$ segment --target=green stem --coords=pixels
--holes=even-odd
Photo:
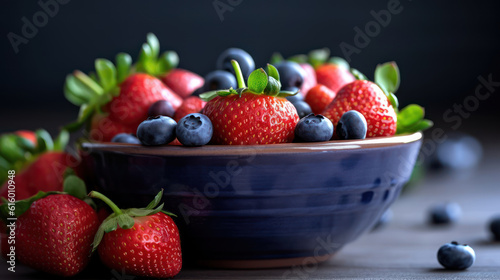
[[[246,86],[243,75],[242,74],[240,67],[237,61],[235,60],[231,60],[231,63],[234,69],[236,75],[238,86],[238,88],[245,88]]]
[[[97,198],[101,200],[107,204],[113,211],[117,216],[123,214],[122,210],[114,203],[108,198],[104,195],[103,194],[96,191],[91,191],[89,194],[90,197]]]

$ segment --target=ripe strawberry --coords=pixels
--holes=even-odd
[[[68,140],[69,135],[64,130],[54,142],[47,131],[41,129],[36,131],[35,138],[37,145],[33,145],[30,139],[23,143],[20,138],[26,139],[15,134],[5,134],[0,137],[0,158],[4,159],[7,169],[1,173],[0,183],[2,187],[0,189],[0,197],[8,197],[9,189],[8,179],[13,179],[15,187],[15,194],[17,200],[25,199],[34,195],[40,191],[61,191],[63,186],[63,175],[68,167],[75,167],[79,164],[75,158],[63,151]],[[16,172],[12,178],[7,177],[7,170],[13,170]]]
[[[294,137],[294,130],[299,118],[297,112],[292,103],[285,99],[280,97],[279,73],[274,66],[268,64],[269,75],[261,68],[251,73],[248,79],[249,87],[246,87],[237,62],[233,60],[233,66],[237,75],[239,90],[232,89],[217,92],[220,96],[215,97],[207,103],[203,111],[210,119],[214,129],[212,141],[217,144],[238,145],[268,144],[292,142]]]
[[[315,71],[313,67],[308,63],[301,63],[299,64],[304,71],[306,75],[304,77],[304,81],[300,90],[301,94],[305,96],[306,96],[310,90],[312,88],[317,85],[317,80]]]
[[[89,261],[93,237],[96,233],[98,228],[98,220],[95,211],[83,201],[69,194],[55,194],[49,195],[41,193],[42,198],[34,197],[29,200],[34,201],[24,213],[19,216],[15,224],[16,248],[15,254],[19,261],[35,269],[49,273],[64,276],[72,276],[82,271]],[[21,206],[16,204],[17,208]]]
[[[110,268],[119,271],[123,270],[128,274],[144,277],[167,278],[177,275],[181,269],[182,263],[180,240],[178,229],[172,219],[161,210],[162,206],[154,209],[162,198],[163,192],[162,190],[146,208],[121,210],[106,197],[100,193],[93,191],[88,195],[104,200],[114,213],[105,220],[100,227],[94,241],[94,249],[98,248],[99,255],[102,262]]]
[[[340,89],[332,103],[324,110],[323,115],[331,120],[335,127],[339,120],[344,113],[350,110],[355,110],[361,113],[366,119],[368,127],[367,137],[388,136],[395,135],[397,118],[395,111],[388,98],[377,84],[366,80],[357,80],[348,84]]]
[[[178,95],[183,98],[187,98],[197,89],[204,85],[204,79],[200,76],[190,71],[183,69],[173,69],[160,79]]]
[[[36,139],[36,135],[34,131],[24,130],[17,130],[19,131],[15,131],[14,133],[28,140],[34,145],[38,144],[37,143]]]
[[[90,124],[90,129],[88,132],[89,138],[95,141],[104,142],[109,142],[116,135],[120,133],[136,133],[137,127],[139,125],[127,125],[122,122],[116,121],[110,118],[108,114],[95,113],[92,117]]]
[[[336,95],[336,93],[325,86],[320,84],[318,84],[310,89],[305,98],[305,102],[309,104],[314,114],[318,114],[322,113],[327,106],[332,102]]]
[[[327,63],[316,68],[317,83],[324,85],[333,91],[337,92],[345,85],[354,81],[355,77],[349,72],[348,68],[342,66],[337,64]]]
[[[175,111],[174,120],[178,122],[180,119],[187,115],[191,113],[198,113],[203,109],[207,102],[206,102],[195,96],[193,96],[184,100],[184,101],[180,107]]]

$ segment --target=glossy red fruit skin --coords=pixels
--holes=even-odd
[[[15,134],[24,138],[28,140],[33,143],[33,145],[37,146],[37,141],[35,132],[27,130],[17,130],[19,131],[15,131]]]
[[[208,116],[212,123],[214,131],[212,140],[214,144],[231,145],[245,145],[285,143],[292,142],[294,137],[294,130],[299,118],[293,104],[284,98],[273,97],[264,95],[257,95],[250,93],[244,93],[240,98],[237,94],[224,97],[218,96],[207,103],[203,111],[204,114]]]
[[[182,259],[179,234],[177,227],[171,218],[166,214],[160,212],[153,215],[134,218],[135,224],[131,229],[119,229],[105,234],[98,248],[99,255],[102,262],[110,268],[119,271],[125,270],[126,274],[145,277],[167,278],[177,275],[181,269],[182,265]]]
[[[126,126],[136,127],[144,120],[148,117],[147,111],[152,104],[159,100],[166,100],[170,102],[175,111],[182,103],[182,98],[180,97],[158,79],[147,74],[139,73],[129,76],[120,86],[120,92],[118,96],[113,98],[106,106],[109,113],[109,118],[114,121],[119,122]]]
[[[314,69],[310,64],[306,63],[301,63],[300,65],[306,74],[304,77],[304,81],[300,91],[302,95],[306,96],[312,87],[316,86],[317,82],[316,74]]]
[[[318,84],[322,84],[326,86],[334,92],[338,92],[343,86],[354,81],[355,81],[355,77],[350,73],[348,69],[339,66],[334,64],[327,63],[322,65],[316,69],[316,76]]]
[[[21,215],[16,222],[16,254],[19,261],[35,269],[49,273],[64,276],[72,276],[82,271],[90,260],[91,244],[99,226],[97,215],[90,206],[78,198],[64,194],[58,194],[48,196],[34,202],[26,213]]]
[[[172,70],[163,77],[162,76],[162,81],[171,89],[178,95],[184,99],[188,97],[197,89],[203,86],[204,82],[203,78],[197,74],[187,70],[183,69],[177,69]]]
[[[102,142],[110,142],[112,138],[116,135],[120,133],[136,133],[137,128],[138,124],[127,124],[123,122],[114,120],[110,118],[108,114],[101,114],[97,113],[92,116],[90,128],[88,135],[90,139],[95,141]]]
[[[318,83],[317,85],[310,89],[305,98],[305,102],[309,104],[313,113],[318,114],[322,113],[327,106],[332,102],[336,95],[336,93],[325,86]]]
[[[322,114],[331,120],[335,127],[342,115],[349,110],[355,110],[361,113],[366,119],[368,128],[366,137],[390,136],[394,135],[396,131],[397,117],[394,109],[386,96],[379,86],[372,82],[365,80],[357,80],[343,87],[337,94],[335,98],[325,110]]]
[[[207,102],[206,102],[195,96],[193,96],[184,100],[184,101],[181,106],[177,109],[174,115],[174,120],[177,122],[185,116],[191,113],[198,113],[203,109]]]
[[[22,200],[30,197],[36,194],[40,191],[62,191],[63,185],[63,177],[64,173],[68,167],[75,167],[78,163],[76,159],[67,153],[59,152],[46,152],[38,157],[36,160],[19,172],[14,176],[16,200]],[[8,193],[8,182],[5,182],[0,191],[0,197],[7,197]]]

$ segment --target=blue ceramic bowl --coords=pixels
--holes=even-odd
[[[97,187],[122,207],[145,206],[163,187],[165,208],[177,215],[176,222],[180,230],[184,256],[188,259],[210,266],[236,268],[258,268],[297,265],[324,261],[346,244],[354,240],[372,227],[382,214],[398,196],[403,185],[408,181],[420,147],[422,133],[408,135],[350,141],[334,141],[318,143],[298,143],[252,146],[220,146],[186,147],[178,146],[146,147],[135,145],[108,143],[83,143],[86,165],[90,169]]]

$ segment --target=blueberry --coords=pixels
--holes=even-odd
[[[299,64],[295,62],[289,61],[283,61],[276,66],[280,76],[280,81],[283,88],[294,87],[301,88],[304,81],[305,72]]]
[[[433,206],[430,210],[430,222],[433,224],[449,224],[454,223],[458,221],[461,215],[461,210],[460,206],[456,203],[444,203]]]
[[[174,108],[172,107],[171,103],[166,100],[159,100],[152,104],[149,108],[148,112],[148,116],[152,117],[161,115],[164,116],[173,117],[175,112]]]
[[[111,142],[121,143],[136,144],[141,144],[140,140],[132,134],[126,133],[119,133],[112,138]]]
[[[209,73],[205,76],[205,82],[202,88],[203,92],[211,91],[216,90],[220,90],[232,88],[237,89],[237,82],[235,76],[231,73],[224,71],[220,70],[216,70]]]
[[[367,123],[365,118],[359,111],[351,110],[344,113],[341,117],[337,125],[336,130],[337,135],[339,139],[343,140],[352,139],[365,139],[367,131]]]
[[[296,109],[298,114],[299,118],[302,118],[312,113],[312,111],[310,107],[306,102],[302,101],[298,101],[293,103],[292,103]]]
[[[500,216],[496,216],[498,217],[494,217],[490,222],[489,226],[490,230],[492,233],[495,240],[500,241]]]
[[[168,144],[176,138],[175,130],[177,124],[172,118],[164,116],[157,116],[155,117],[150,117],[139,125],[137,129],[137,136],[143,145],[151,146]]]
[[[483,150],[480,142],[475,138],[469,135],[460,133],[450,133],[446,140],[437,146],[434,162],[432,167],[443,168],[450,170],[464,170],[473,168],[478,165],[482,158]]]
[[[241,49],[237,48],[229,48],[220,54],[216,62],[216,69],[230,72],[234,74],[234,69],[231,63],[231,60],[236,60],[240,66],[243,75],[246,80],[250,74],[255,68],[255,63],[251,55],[245,51]]]
[[[298,93],[292,96],[287,96],[286,99],[293,103],[300,101],[304,101],[304,97],[301,93],[299,89],[300,88],[294,87],[285,87],[287,88],[282,88],[282,90],[294,92],[298,92]]]
[[[332,122],[327,118],[321,115],[309,114],[300,120],[297,124],[295,130],[295,136],[299,141],[306,142],[317,142],[326,141],[330,140],[334,132],[334,128]]]
[[[176,134],[178,139],[183,145],[188,146],[199,146],[207,144],[211,140],[213,133],[213,127],[210,119],[206,116],[202,114],[197,113],[193,113],[187,115],[180,120],[177,126],[176,130]]]
[[[437,256],[439,263],[447,269],[462,270],[466,269],[471,266],[474,262],[476,257],[473,249],[469,246],[465,244],[462,245],[457,243],[455,240],[442,246],[438,251]]]

